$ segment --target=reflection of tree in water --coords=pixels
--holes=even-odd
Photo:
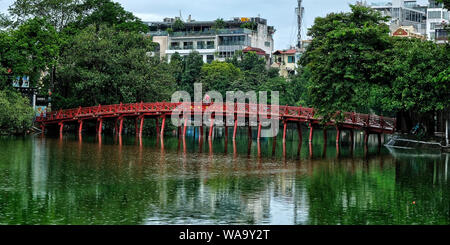
[[[94,139],[83,141],[64,139],[63,141],[46,139],[0,141],[3,150],[0,156],[0,224],[176,224],[223,224],[257,224],[273,222],[281,214],[272,212],[281,206],[285,212],[279,218],[287,223],[310,224],[374,224],[449,223],[449,194],[443,159],[415,159],[372,156],[366,160],[358,157],[352,158],[344,150],[339,159],[330,158],[334,153],[331,146],[325,160],[318,157],[309,160],[306,152],[308,147],[303,147],[300,160],[296,157],[297,143],[289,143],[288,152],[295,151],[286,162],[280,161],[281,156],[271,157],[271,141],[265,144],[262,159],[257,159],[254,142],[251,156],[247,156],[247,142],[239,143],[237,157],[233,153],[231,144],[228,153],[220,152],[223,142],[219,140],[215,141],[213,155],[209,153],[207,144],[201,154],[198,145],[187,142],[188,152],[185,156],[181,147],[178,151],[178,140],[166,137],[164,151],[157,147],[155,139],[143,139],[143,148],[132,139],[124,138],[121,149],[109,139],[103,139],[101,148]]]
[[[444,176],[444,161],[428,161],[424,159],[420,161],[400,161],[392,158],[384,159],[381,166],[379,158],[374,158],[368,161],[368,169],[364,170],[364,163],[360,160],[356,160],[356,170],[352,170],[351,161],[343,161],[326,164],[315,165],[314,174],[308,178],[308,194],[310,205],[309,213],[310,217],[309,224],[446,224],[450,223],[449,214],[449,199],[448,184],[442,176],[437,182],[433,175]]]

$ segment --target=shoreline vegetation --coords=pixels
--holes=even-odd
[[[400,133],[408,133],[418,122],[429,129],[421,139],[430,138],[434,133],[435,113],[448,110],[450,103],[450,45],[438,45],[430,41],[391,37],[384,17],[372,9],[357,5],[351,5],[351,11],[346,13],[332,13],[324,17],[318,17],[307,33],[313,40],[301,58],[297,74],[286,78],[280,76],[276,68],[267,68],[265,60],[252,53],[236,53],[234,57],[222,62],[214,61],[210,64],[204,64],[201,56],[195,51],[183,58],[177,53],[171,57],[171,62],[148,54],[155,50],[156,45],[147,33],[147,26],[138,18],[111,0],[27,1],[17,0],[9,7],[9,13],[0,17],[0,126],[1,134],[24,132],[32,125],[33,113],[28,104],[11,86],[13,77],[26,75],[30,77],[30,87],[37,87],[43,96],[52,91],[52,109],[69,108],[92,105],[159,101],[170,101],[170,96],[176,91],[184,90],[193,95],[193,83],[203,83],[204,91],[214,90],[223,94],[227,91],[279,91],[281,105],[316,107],[319,115],[330,118],[338,111],[351,111],[396,117],[398,122],[397,128]],[[143,132],[149,133],[153,129],[149,128]]]

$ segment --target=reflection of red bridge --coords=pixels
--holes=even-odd
[[[83,127],[83,122],[87,120],[95,120],[97,123],[97,133],[102,134],[103,120],[115,120],[115,132],[121,135],[123,127],[123,119],[128,118],[135,119],[135,127],[137,135],[142,135],[143,122],[145,118],[151,118],[156,119],[156,126],[158,131],[163,135],[165,126],[166,118],[175,113],[190,112],[192,116],[213,112],[211,117],[209,134],[211,137],[215,117],[220,116],[223,118],[234,118],[234,124],[233,138],[236,138],[236,133],[239,118],[255,118],[257,121],[257,125],[249,125],[249,135],[251,135],[251,126],[258,126],[258,140],[261,136],[261,122],[257,112],[266,114],[266,118],[277,118],[284,124],[283,139],[286,139],[286,127],[288,123],[297,123],[300,138],[301,136],[301,129],[300,124],[305,123],[310,129],[309,138],[311,142],[314,129],[315,128],[324,126],[320,124],[321,118],[314,118],[314,109],[310,108],[285,106],[279,106],[278,110],[270,105],[265,105],[230,103],[224,103],[208,105],[199,103],[170,103],[166,102],[146,103],[140,103],[109,105],[102,105],[91,107],[80,107],[76,109],[61,110],[50,112],[44,117],[38,117],[36,121],[39,123],[44,131],[46,125],[59,125],[60,133],[63,133],[64,124],[71,123],[78,123],[78,132],[81,134]],[[395,132],[396,119],[373,115],[350,113],[345,112],[343,121],[337,124],[333,120],[324,125],[336,127],[339,138],[341,130],[348,129],[353,135],[353,129],[362,130],[366,133],[366,142],[369,134],[391,134]],[[183,134],[179,127],[179,133],[186,136],[186,126],[189,118],[185,117]],[[159,119],[162,119],[161,129],[159,129]],[[203,126],[200,126],[201,133],[203,136]],[[227,137],[229,130],[225,130]],[[224,125],[226,129],[228,125]]]

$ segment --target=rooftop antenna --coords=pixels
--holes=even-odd
[[[183,20],[181,10],[179,10],[180,20],[184,21]]]
[[[297,38],[298,40],[297,44],[297,48],[300,49],[302,48],[302,37],[301,33],[302,29],[302,24],[304,12],[304,7],[302,7],[302,0],[298,0],[298,7],[296,8],[296,12],[298,20],[297,19],[298,25],[298,33]]]

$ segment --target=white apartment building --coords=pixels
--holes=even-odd
[[[449,11],[443,8],[443,4],[439,3],[435,0],[429,0],[428,5],[419,5],[416,0],[392,0],[389,2],[379,2],[370,4],[370,7],[382,13],[383,16],[389,16],[390,18],[388,24],[391,31],[391,35],[402,26],[412,26],[417,33],[424,36],[429,40],[435,41],[436,33],[442,34],[443,25],[448,24],[449,22]]]
[[[448,24],[449,22],[449,13],[450,13],[447,9],[443,8],[443,4],[439,3],[434,0],[429,0],[429,7],[427,10],[427,19],[426,23],[427,33],[428,40],[432,40],[435,41],[436,37],[436,30],[439,30],[443,29],[443,25]]]
[[[216,21],[197,21],[188,19],[186,22],[183,22],[184,26],[182,30],[173,31],[173,25],[177,18],[165,18],[163,22],[147,22],[150,29],[150,34],[153,38],[154,42],[159,43],[159,53],[161,57],[167,57],[169,61],[172,55],[178,52],[181,56],[185,56],[195,50],[201,54],[205,63],[209,63],[215,60],[223,61],[227,58],[231,58],[238,51],[242,51],[248,47],[260,49],[264,51],[269,61],[274,47],[273,35],[275,30],[272,26],[267,26],[267,20],[257,17],[254,18],[234,18],[233,20],[225,21],[223,28],[215,28]]]

